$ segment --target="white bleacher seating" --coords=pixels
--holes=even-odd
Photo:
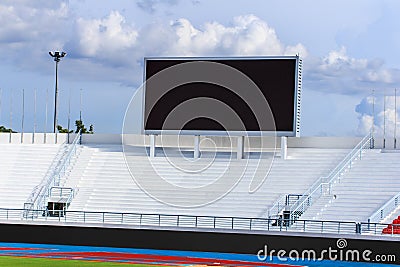
[[[400,192],[400,153],[385,153],[378,149],[373,149],[363,151],[362,160],[355,161],[355,163],[332,188],[332,194],[321,197],[299,218],[303,220],[325,220],[366,222],[371,215],[384,204],[395,195]],[[389,222],[394,218],[390,217],[385,222]]]
[[[24,203],[32,192],[33,188],[41,182],[51,166],[62,146],[63,145],[47,144],[0,144],[0,208],[10,208],[21,209],[24,207]]]
[[[231,192],[221,199],[208,205],[197,208],[186,208],[172,207],[157,201],[148,196],[136,185],[127,168],[120,145],[87,145],[81,147],[78,157],[65,183],[66,187],[78,188],[78,193],[73,200],[69,208],[70,211],[90,211],[156,214],[171,214],[198,215],[240,217],[265,217],[270,206],[283,194],[301,194],[319,177],[325,175],[343,159],[351,149],[288,148],[288,160],[282,160],[279,156],[275,158],[270,174],[262,186],[256,193],[250,194],[248,190],[251,177],[244,177],[240,182]],[[215,180],[215,173],[192,174],[188,173],[179,175],[162,155],[153,160],[158,167],[164,170],[163,174],[172,182],[194,186],[198,180],[203,184]],[[143,163],[146,159],[146,155],[136,155],[131,159],[137,161],[137,168],[142,170],[144,176],[152,174],[147,172]],[[185,195],[175,195],[176,201],[185,203],[186,199]],[[214,164],[224,166],[224,157],[217,157]],[[234,158],[233,165],[241,163]],[[183,164],[184,159],[177,159]],[[254,160],[250,160],[250,164],[254,164]]]

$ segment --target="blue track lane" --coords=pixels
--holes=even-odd
[[[293,261],[290,260],[282,261],[275,257],[271,260],[261,262],[256,255],[248,255],[221,253],[205,252],[193,252],[183,251],[140,249],[101,247],[78,246],[58,245],[37,244],[15,243],[0,243],[0,255],[6,256],[43,257],[43,255],[55,255],[49,257],[60,258],[65,258],[65,255],[73,255],[73,253],[82,254],[89,253],[105,253],[114,254],[112,253],[139,255],[163,258],[180,257],[187,259],[189,264],[191,259],[206,259],[211,262],[226,261],[237,261],[246,262],[253,266],[268,266],[264,264],[280,264],[283,266],[308,266],[312,267],[321,266],[344,267],[359,267],[357,266],[374,267],[397,266],[399,265],[388,264],[366,263],[356,262],[334,261],[322,260],[324,261],[303,261],[299,260]],[[81,260],[90,259],[102,260],[102,258],[83,258]],[[73,257],[69,259],[77,259],[77,257]],[[124,260],[119,261],[124,262]],[[166,264],[166,262],[161,263]]]

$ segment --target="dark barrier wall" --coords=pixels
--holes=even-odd
[[[37,225],[0,224],[0,242],[32,243],[43,244],[77,245],[134,248],[140,248],[166,250],[198,251],[219,252],[256,255],[260,250],[264,250],[267,245],[268,253],[275,249],[274,256],[280,250],[290,251],[294,250],[300,251],[313,249],[320,256],[323,250],[337,250],[333,254],[339,257],[341,252],[344,256],[348,250],[356,250],[362,253],[367,250],[372,252],[367,253],[372,262],[376,255],[394,255],[396,259],[395,263],[400,264],[400,242],[391,240],[376,240],[357,238],[355,235],[345,239],[346,246],[342,249],[338,248],[340,237],[314,237],[286,235],[282,233],[281,235],[260,233],[225,233],[157,230],[110,228],[60,226]],[[328,253],[323,253],[324,258],[329,259]]]

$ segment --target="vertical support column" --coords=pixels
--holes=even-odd
[[[156,142],[156,135],[152,134],[151,136],[150,134],[150,158],[154,158],[156,154],[155,152]]]
[[[287,138],[286,136],[282,136],[281,139],[281,158],[283,159],[287,159]]]
[[[243,159],[244,155],[244,136],[238,136],[237,139],[237,158],[238,160]]]
[[[200,157],[200,135],[195,135],[194,138],[194,158],[196,159]]]

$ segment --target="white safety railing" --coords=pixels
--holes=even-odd
[[[46,176],[38,186],[36,186],[27,200],[24,204],[24,208],[23,217],[31,217],[32,215],[31,210],[40,210],[45,208],[46,204],[46,200],[50,195],[51,188],[59,185],[61,179],[65,174],[70,164],[71,160],[75,154],[77,145],[80,141],[80,132],[76,134],[76,135],[72,143],[70,144],[65,152],[65,156],[63,156],[50,174]]]
[[[267,218],[274,218],[279,217],[280,214],[285,208],[290,206],[296,203],[303,195],[295,194],[283,194],[277,199],[269,209],[267,213]]]
[[[70,203],[75,195],[77,190],[73,188],[70,187],[66,187],[54,186],[50,188],[50,192],[49,197],[51,198],[55,198],[64,199],[62,200],[66,203]]]
[[[373,138],[371,134],[368,134],[353,148],[351,152],[347,154],[345,158],[331,171],[329,175],[325,177],[321,177],[308,189],[298,201],[290,207],[292,221],[296,220],[314,203],[319,199],[321,195],[326,194],[330,194],[333,183],[341,177],[347,169],[351,168],[354,160],[362,158],[362,153],[364,149],[369,149],[373,147]]]
[[[269,209],[267,213],[267,218],[275,217],[285,208],[287,204],[286,203],[286,198],[287,200],[286,194],[283,194],[277,199]]]
[[[397,208],[400,206],[400,193],[399,193],[396,195],[388,201],[380,208],[369,217],[368,221],[371,222],[379,222],[386,218],[391,213]]]
[[[149,214],[114,212],[100,212],[57,210],[52,210],[52,215],[49,214],[47,210],[31,210],[30,212],[36,216],[23,217],[22,221],[48,222],[49,224],[56,223],[66,223],[78,225],[85,224],[97,224],[102,226],[107,224],[120,225],[123,227],[136,226],[155,228],[159,227],[188,228],[197,229],[199,232],[202,229],[215,229],[216,231],[225,229],[232,230],[267,231],[282,231],[299,232],[322,233],[347,234],[358,234],[373,235],[392,234],[400,237],[400,232],[395,229],[400,229],[400,225],[373,223],[361,223],[345,221],[297,220],[294,225],[290,224],[288,220],[282,220],[262,218],[227,217],[205,216],[181,215],[159,214]],[[17,221],[21,224],[21,219],[20,215],[23,209],[8,209],[0,208],[0,221]],[[385,227],[391,229],[384,234]]]

